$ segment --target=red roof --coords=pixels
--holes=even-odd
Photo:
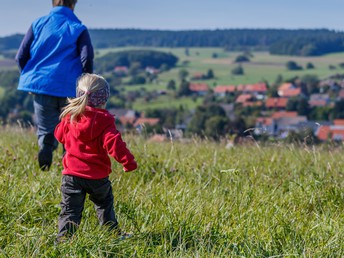
[[[265,106],[268,108],[285,108],[287,104],[288,100],[287,98],[267,98],[265,102]]]
[[[344,126],[344,119],[336,119],[333,121],[334,125],[343,126]]]
[[[320,126],[317,132],[317,137],[321,140],[326,140],[330,139],[337,140],[344,140],[344,126],[338,126],[334,125],[336,126]]]
[[[236,86],[232,85],[219,85],[215,87],[214,92],[217,93],[233,92],[237,91],[236,90]]]
[[[301,88],[295,88],[297,89],[292,89],[286,90],[282,92],[278,92],[282,94],[280,96],[286,97],[290,97],[299,96],[301,93]]]
[[[339,92],[338,96],[341,98],[344,98],[344,89],[341,89]]]
[[[271,118],[276,119],[284,117],[296,117],[298,116],[297,112],[291,111],[280,111],[273,113],[271,117]]]
[[[115,72],[128,72],[128,67],[124,66],[116,66],[114,69]]]
[[[260,101],[247,101],[241,104],[245,107],[252,106],[253,106],[257,107],[262,106],[263,103]]]
[[[134,117],[130,117],[122,116],[117,119],[121,122],[122,125],[130,124],[133,124],[136,118]]]
[[[278,89],[278,91],[283,91],[295,88],[293,84],[291,83],[284,83],[280,85]]]
[[[327,105],[327,101],[325,100],[321,100],[321,99],[319,100],[309,100],[308,102],[311,107],[323,107]]]
[[[267,87],[265,83],[255,83],[257,84],[253,84],[245,85],[244,87],[244,91],[249,92],[265,92],[267,91]]]
[[[238,103],[244,103],[250,100],[251,98],[252,100],[252,95],[250,94],[242,94],[238,96],[235,102]]]
[[[209,86],[205,83],[190,83],[189,88],[191,91],[198,92],[202,92],[207,91],[209,90]]]
[[[317,137],[321,140],[327,140],[329,136],[330,130],[330,126],[320,126],[317,132]]]
[[[160,119],[158,118],[139,118],[135,121],[134,125],[135,127],[142,124],[147,124],[153,126],[159,123]]]
[[[268,126],[272,124],[273,120],[271,117],[259,117],[256,119],[256,123],[259,123],[263,125]]]

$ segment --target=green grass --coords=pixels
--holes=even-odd
[[[5,88],[4,88],[0,86],[0,99],[2,99],[5,93]]]
[[[344,223],[343,211],[344,207],[343,177],[344,163],[342,157],[343,149],[308,148],[282,145],[266,146],[243,146],[227,149],[221,144],[194,139],[187,143],[170,142],[160,143],[149,142],[137,136],[123,135],[140,165],[136,172],[123,173],[120,165],[114,163],[111,177],[115,199],[115,209],[122,228],[134,233],[134,238],[123,241],[117,240],[114,236],[98,227],[92,204],[87,200],[82,223],[75,237],[65,244],[54,246],[59,211],[61,170],[60,155],[55,155],[53,168],[48,172],[39,171],[36,158],[37,147],[34,133],[14,128],[2,128],[0,134],[0,257],[343,257]]]
[[[191,75],[195,73],[205,73],[212,68],[217,79],[205,81],[210,85],[231,84],[235,85],[253,83],[264,81],[271,83],[275,81],[278,75],[282,75],[284,79],[289,79],[297,76],[301,76],[307,74],[317,75],[321,79],[337,73],[343,73],[344,70],[339,67],[339,63],[343,63],[344,53],[340,53],[330,54],[318,57],[303,57],[285,56],[271,55],[267,52],[253,52],[254,57],[247,63],[243,63],[245,74],[241,76],[235,76],[231,75],[231,70],[238,65],[234,63],[235,58],[243,52],[226,52],[220,48],[189,48],[189,56],[185,56],[185,48],[153,48],[161,51],[170,52],[174,54],[180,59],[177,67],[159,75],[161,82],[166,85],[170,79],[178,80],[178,73],[179,69],[187,69]],[[300,71],[287,71],[285,63],[292,60],[305,68]],[[111,51],[116,51],[132,49],[139,49],[127,47],[125,48],[117,48],[100,50],[98,55],[103,55]],[[308,62],[314,63],[315,69],[309,70],[305,69]],[[190,61],[188,66],[182,66],[183,61]],[[336,70],[330,70],[329,65],[335,66]],[[212,58],[213,53],[217,54],[219,58]]]
[[[189,110],[193,109],[202,104],[203,97],[198,97],[195,101],[191,98],[179,98],[177,99],[168,95],[162,95],[157,98],[147,102],[143,99],[139,99],[133,103],[132,109],[139,111],[143,111],[149,109],[157,109],[170,108],[175,107],[173,108],[178,108],[181,106],[183,106],[185,110]]]

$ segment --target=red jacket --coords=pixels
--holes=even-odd
[[[116,129],[114,117],[105,109],[94,108],[87,106],[85,112],[77,122],[73,123],[70,122],[70,116],[66,116],[57,126],[55,130],[55,138],[64,145],[66,152],[63,161],[64,171],[61,173],[89,179],[101,179],[107,177],[111,172],[111,162],[108,155],[112,156],[117,161],[122,164],[125,172],[135,170],[137,167],[134,157],[126,147],[126,143],[122,140],[120,132]]]

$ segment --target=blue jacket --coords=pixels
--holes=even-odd
[[[45,16],[34,21],[28,32],[25,36],[17,54],[16,59],[21,69],[21,74],[18,89],[21,90],[34,93],[60,97],[75,97],[76,91],[76,79],[84,72],[92,73],[93,67],[93,50],[87,29],[78,19],[70,8],[59,6],[52,9],[49,15]]]

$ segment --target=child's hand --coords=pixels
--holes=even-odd
[[[123,170],[126,172],[134,171],[137,167],[137,164],[135,160],[134,159],[131,163],[127,164],[123,167]]]

